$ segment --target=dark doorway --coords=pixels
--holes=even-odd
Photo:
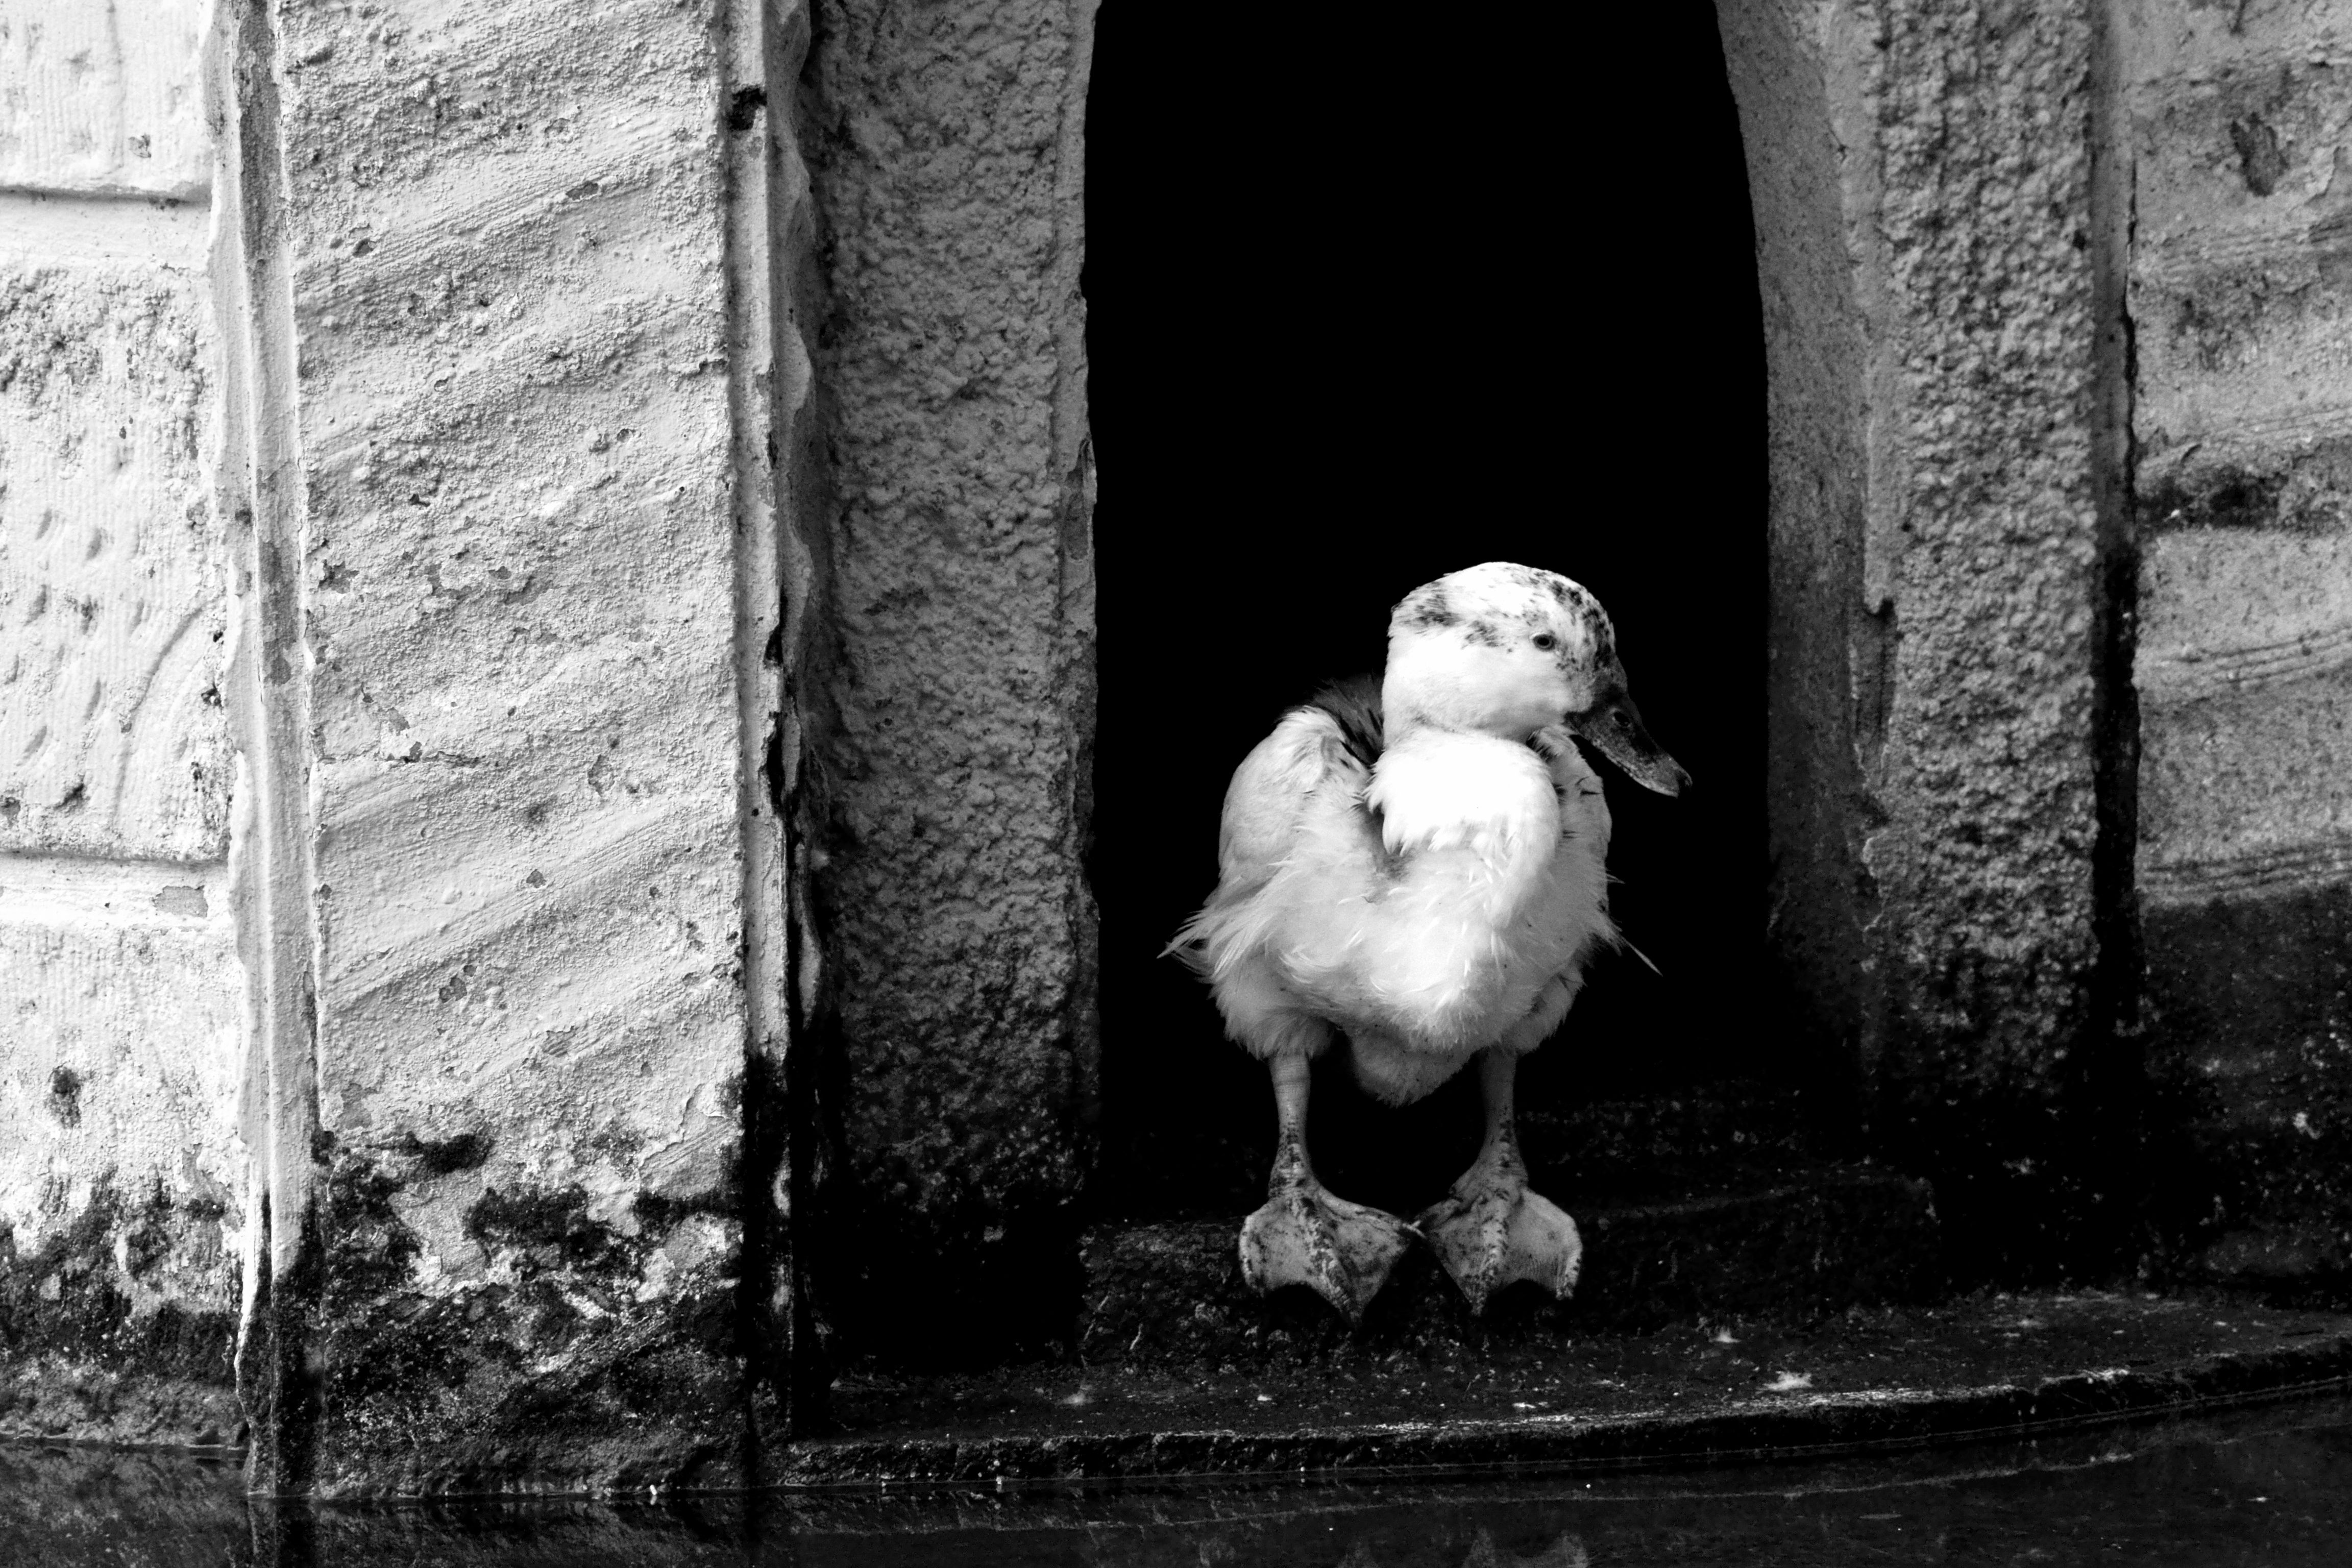
[[[1231,771],[1281,712],[1331,678],[1381,668],[1389,607],[1418,583],[1496,558],[1558,569],[1594,590],[1614,618],[1637,701],[1698,785],[1679,802],[1650,796],[1602,764],[1616,824],[1614,911],[1662,976],[1628,956],[1604,959],[1560,1036],[1528,1063],[1523,1104],[1654,1092],[1715,1079],[1793,1075],[1761,1007],[1765,607],[1765,371],[1745,166],[1711,5],[1696,0],[1559,15],[1522,37],[1494,16],[1278,6],[1239,16],[1116,0],[1102,8],[1088,117],[1087,237],[1102,686],[1092,870],[1103,913],[1107,1204],[1126,1216],[1239,1212],[1259,1202],[1274,1121],[1264,1069],[1226,1041],[1202,987],[1160,948],[1213,886],[1218,810]],[[1347,1159],[1349,1137],[1383,1139],[1387,1191],[1349,1194],[1394,1205],[1433,1200],[1475,1145],[1475,1089],[1465,1079],[1428,1109],[1363,1115],[1318,1089],[1317,1160]]]

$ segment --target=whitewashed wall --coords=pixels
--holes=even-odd
[[[0,1239],[28,1350],[0,1363],[0,1429],[169,1441],[230,1441],[239,1416],[227,1387],[246,1184],[237,1096],[245,1038],[227,866],[233,761],[223,692],[229,615],[222,516],[213,481],[224,394],[207,260],[214,152],[203,109],[204,5],[166,1],[123,16],[111,5],[9,0],[0,5]]]

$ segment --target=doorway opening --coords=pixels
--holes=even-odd
[[[1556,569],[1591,588],[1614,619],[1635,700],[1697,784],[1678,801],[1651,795],[1601,762],[1614,820],[1612,912],[1658,973],[1627,952],[1602,957],[1562,1031],[1522,1069],[1523,1109],[1661,1093],[1728,1078],[1792,1082],[1806,1072],[1763,1013],[1766,371],[1746,167],[1711,3],[1687,0],[1543,22],[1544,37],[1434,25],[1432,12],[1261,14],[1240,37],[1191,10],[1111,3],[1100,12],[1087,121],[1087,268],[1101,676],[1092,878],[1103,915],[1104,1215],[1134,1219],[1239,1214],[1261,1202],[1275,1123],[1265,1068],[1226,1040],[1203,985],[1160,949],[1214,884],[1218,812],[1231,771],[1283,712],[1331,679],[1381,669],[1390,606],[1418,584],[1486,560]],[[1318,1075],[1309,1136],[1319,1170],[1346,1195],[1408,1212],[1440,1196],[1479,1141],[1475,1074],[1406,1111],[1376,1109],[1354,1093],[1335,1049]]]

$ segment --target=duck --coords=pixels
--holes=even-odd
[[[1222,806],[1216,888],[1168,948],[1206,980],[1229,1038],[1268,1065],[1278,1131],[1265,1204],[1244,1219],[1238,1243],[1244,1279],[1258,1292],[1305,1284],[1355,1324],[1414,1240],[1425,1240],[1477,1314],[1504,1286],[1525,1279],[1564,1300],[1581,1271],[1582,1242],[1572,1217],[1529,1187],[1514,1121],[1517,1064],[1561,1027],[1594,955],[1622,941],[1609,915],[1606,864],[1612,825],[1601,782],[1582,752],[1587,746],[1650,791],[1679,796],[1691,777],[1651,736],[1630,694],[1612,623],[1592,593],[1557,572],[1496,561],[1456,571],[1414,589],[1392,607],[1381,676],[1338,683],[1285,714],[1237,767]],[[1444,1198],[1412,1221],[1337,1196],[1317,1180],[1306,1141],[1311,1062],[1343,1040],[1357,1083],[1386,1105],[1412,1104],[1475,1062],[1486,1114],[1481,1151]]]

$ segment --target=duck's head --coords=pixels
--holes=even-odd
[[[1651,738],[1630,698],[1611,622],[1597,600],[1580,585],[1556,573],[1492,562],[1456,572],[1416,589],[1394,608],[1382,693],[1384,728],[1391,743],[1416,728],[1482,732],[1522,742],[1548,725],[1564,725],[1644,786],[1675,796],[1690,783],[1689,774]]]

